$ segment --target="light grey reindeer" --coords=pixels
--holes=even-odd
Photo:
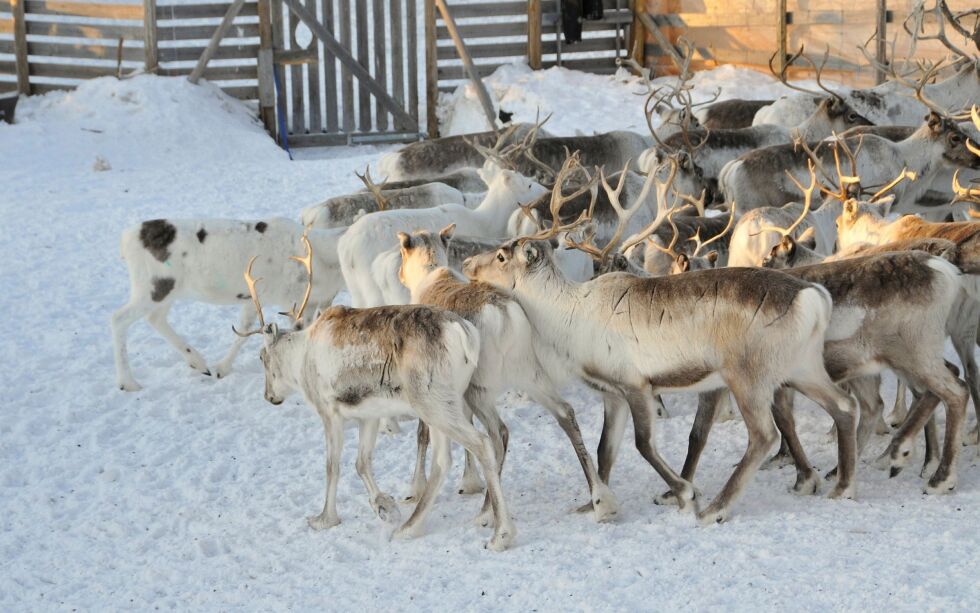
[[[341,523],[335,507],[345,420],[356,420],[360,428],[357,470],[367,490],[372,508],[383,520],[397,519],[399,512],[393,499],[379,490],[372,473],[372,454],[380,418],[412,413],[430,427],[435,458],[429,480],[411,517],[393,533],[396,538],[410,538],[423,534],[424,522],[451,466],[450,441],[456,441],[477,458],[483,469],[492,506],[494,533],[486,548],[499,551],[508,548],[517,534],[498,481],[498,459],[491,437],[476,430],[465,415],[463,395],[476,369],[480,351],[480,337],[474,326],[454,313],[425,306],[392,306],[358,309],[339,306],[326,309],[311,326],[299,331],[280,332],[275,324],[265,326],[255,280],[251,274],[253,257],[244,275],[259,318],[259,327],[241,335],[262,334],[265,343],[260,354],[265,373],[265,400],[276,406],[298,391],[323,421],[326,443],[326,496],[322,512],[307,521],[316,530],[328,529]],[[298,259],[304,266],[308,280],[306,296],[294,316],[298,321],[303,315],[313,282],[313,250],[304,236],[306,256]],[[494,437],[499,418],[484,422]]]
[[[468,406],[493,405],[502,391],[511,388],[523,391],[548,410],[568,437],[585,473],[596,521],[608,521],[618,514],[618,504],[611,490],[598,476],[592,459],[585,447],[572,407],[561,396],[557,384],[568,376],[538,359],[534,330],[519,304],[500,289],[478,282],[468,282],[448,266],[447,249],[454,228],[451,224],[436,236],[429,232],[399,233],[402,255],[400,275],[403,283],[412,291],[412,303],[437,306],[455,312],[475,325],[482,339],[478,370],[474,374],[464,397]],[[414,494],[425,488],[425,453],[428,437],[425,424],[420,422],[418,438],[418,456],[412,490]],[[506,429],[502,427],[503,439],[495,442],[498,460],[502,467],[507,438]],[[485,500],[484,510],[488,511],[489,498]],[[551,238],[542,233],[541,238]]]
[[[607,481],[628,408],[633,417],[637,449],[667,482],[683,509],[696,508],[693,486],[674,472],[655,449],[653,400],[649,392],[716,389],[727,385],[734,394],[750,436],[746,453],[719,495],[697,516],[702,523],[721,522],[778,438],[769,407],[775,390],[785,382],[795,386],[828,411],[838,425],[838,455],[841,468],[832,497],[854,496],[856,405],[832,382],[824,369],[822,348],[832,306],[826,290],[781,273],[759,269],[718,269],[662,278],[643,278],[621,273],[606,274],[583,284],[570,283],[555,267],[550,243],[518,238],[489,253],[466,260],[463,272],[472,279],[484,281],[508,291],[523,307],[549,355],[546,359],[589,382],[614,399],[615,410],[607,411],[599,453],[599,476]],[[630,214],[618,202],[618,193],[603,179],[603,186],[624,215]],[[661,207],[653,224],[662,224],[669,210],[660,199]],[[648,181],[654,181],[657,173],[649,173]]]

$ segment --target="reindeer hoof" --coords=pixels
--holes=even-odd
[[[668,490],[668,491],[654,498],[654,503],[658,505],[668,506],[671,505],[677,505],[678,503],[677,499],[673,492]]]
[[[420,537],[424,532],[420,525],[410,525],[407,523],[401,526],[392,533],[392,538],[398,540],[408,540]]]
[[[324,530],[329,529],[338,525],[341,523],[340,517],[321,515],[311,516],[307,518],[307,522],[310,527],[315,530]]]
[[[698,524],[702,526],[706,526],[714,524],[720,524],[728,520],[728,514],[727,510],[715,510],[717,511],[706,510],[706,511],[698,514],[697,516]]]
[[[935,477],[928,483],[923,492],[928,495],[947,495],[953,493],[957,484],[957,478],[954,476],[943,479],[937,481]]]
[[[927,478],[931,475],[934,475],[939,467],[940,461],[937,457],[924,464],[920,472],[920,478]]]
[[[828,494],[828,498],[833,499],[853,499],[855,495],[855,490],[853,485],[843,486],[841,484],[837,484],[833,490]]]
[[[973,445],[977,445],[980,440],[980,423],[975,427],[966,434],[963,439],[963,445],[966,446]]]
[[[503,551],[511,547],[516,536],[516,528],[511,524],[503,528],[499,529],[485,546],[486,549],[493,551]]]
[[[597,523],[609,522],[619,514],[619,504],[611,490],[607,488],[602,493],[597,492],[597,498],[593,502],[594,514],[594,518]]]
[[[143,389],[141,385],[134,381],[130,381],[128,382],[124,382],[119,384],[118,386],[121,391],[134,392],[139,391]]]
[[[492,509],[493,508],[489,507],[482,510],[474,519],[474,524],[479,527],[486,528],[492,526],[494,519]]]
[[[376,513],[381,520],[386,523],[399,523],[401,516],[399,508],[391,496],[384,494],[378,494],[375,499],[374,504]]]
[[[581,514],[590,513],[594,511],[593,503],[590,501],[585,504],[578,507],[573,510],[574,513]]]
[[[459,495],[475,495],[483,493],[484,489],[484,485],[479,476],[475,475],[464,475],[457,489]]]
[[[819,490],[821,480],[816,472],[810,472],[807,476],[802,478],[798,477],[797,481],[791,489],[792,492],[799,495],[815,495]]]
[[[760,466],[760,470],[778,469],[792,464],[794,462],[788,453],[777,453],[766,461]]]

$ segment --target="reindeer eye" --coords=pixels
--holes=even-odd
[[[954,144],[958,144],[961,142],[961,138],[959,134],[954,133],[950,135],[950,142]]]
[[[502,263],[505,262],[505,258],[502,254],[498,253],[497,256],[497,261]]]
[[[857,119],[857,117],[855,113],[849,113],[847,119],[851,122],[855,122]]]

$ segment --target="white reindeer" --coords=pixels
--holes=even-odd
[[[266,291],[270,303],[287,308],[306,282],[285,265],[287,256],[296,250],[305,231],[304,227],[292,220],[275,218],[264,221],[247,221],[204,219],[159,219],[144,222],[123,232],[120,249],[130,275],[130,301],[114,313],[111,319],[117,383],[121,390],[134,391],[141,389],[131,372],[127,352],[127,331],[132,324],[143,318],[168,341],[194,370],[221,378],[231,372],[234,359],[245,340],[237,338],[226,355],[213,369],[209,368],[204,358],[171,328],[167,320],[168,311],[178,299],[221,305],[242,305],[238,326],[244,328],[250,325],[256,314],[241,278],[241,271],[251,255],[258,255],[257,272],[267,280]],[[343,229],[309,231],[309,240],[317,246],[317,267],[321,271],[310,298],[315,305],[329,305],[343,285],[336,254],[337,241]]]
[[[503,236],[509,216],[520,205],[530,202],[548,190],[536,182],[512,171],[504,170],[488,162],[481,171],[481,175],[489,187],[486,197],[478,207],[472,210],[460,205],[443,205],[426,209],[380,211],[363,217],[353,224],[338,242],[338,253],[341,269],[354,306],[376,306],[384,303],[384,295],[371,272],[377,257],[390,250],[397,232],[409,232],[417,230],[437,231],[451,223],[456,223],[459,233],[477,236]]]
[[[499,551],[508,548],[516,534],[499,482],[497,457],[491,438],[475,429],[465,416],[462,397],[477,366],[481,342],[474,326],[452,312],[421,306],[391,306],[368,309],[354,309],[338,306],[324,311],[309,328],[281,333],[275,324],[266,326],[260,316],[260,326],[245,335],[261,333],[265,343],[260,355],[265,371],[265,400],[276,406],[297,390],[322,419],[326,441],[326,495],[322,513],[307,520],[315,530],[329,529],[341,523],[335,506],[345,421],[356,420],[360,428],[357,470],[367,490],[372,508],[384,520],[396,520],[399,514],[395,501],[379,489],[372,476],[371,458],[380,418],[407,414],[419,417],[431,430],[435,457],[430,479],[411,517],[393,533],[397,539],[422,535],[425,520],[451,466],[450,441],[456,441],[477,458],[486,476],[494,523],[494,533],[486,548]],[[307,256],[296,259],[303,264],[312,288],[313,258],[310,243],[304,240]],[[244,276],[258,313],[262,310],[251,272],[253,257]],[[294,315],[299,320],[307,304],[306,299]],[[486,424],[495,436],[492,421]]]

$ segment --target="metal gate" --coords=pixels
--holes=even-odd
[[[273,42],[278,114],[285,122],[290,147],[415,140],[420,136],[418,116],[419,101],[417,0],[272,0]]]

